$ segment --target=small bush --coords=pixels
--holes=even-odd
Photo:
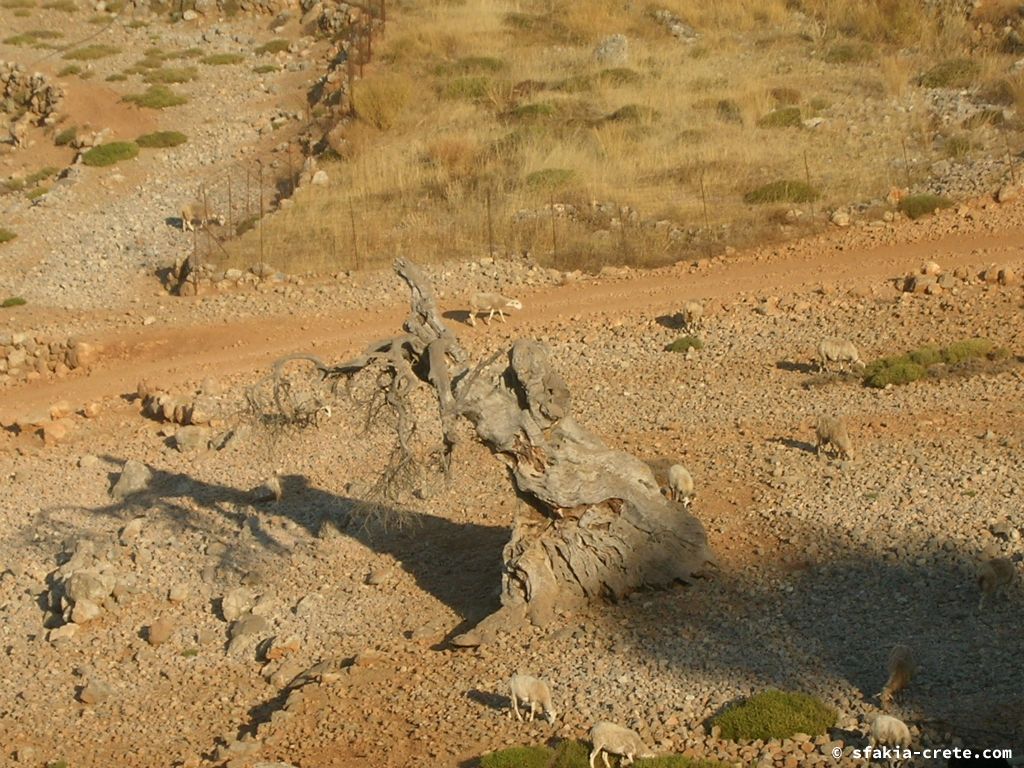
[[[984,108],[966,117],[961,124],[963,128],[970,130],[976,129],[985,126],[994,126],[1003,125],[1006,121],[1006,117],[1002,109],[994,108]]]
[[[4,300],[0,304],[0,308],[10,308],[24,305],[28,302],[24,298],[16,296],[14,297],[10,297]]]
[[[176,84],[188,82],[198,78],[198,70],[194,67],[182,67],[178,68],[163,68],[153,69],[147,72],[143,77],[144,82],[151,84]]]
[[[37,47],[52,47],[40,42],[44,40],[52,40],[62,37],[64,33],[54,30],[50,30],[40,29],[38,30],[31,30],[24,33],[12,36],[2,40],[5,44],[21,46],[24,45],[33,45]]]
[[[589,745],[584,742],[573,740],[565,740],[560,742],[555,750],[555,754],[550,764],[550,768],[581,768],[588,766],[589,750]]]
[[[51,0],[45,3],[41,6],[45,9],[54,10],[67,13],[71,13],[77,11],[77,7],[73,0]]]
[[[46,194],[50,190],[46,187],[37,187],[26,193],[26,198],[30,200],[35,200],[41,197]]]
[[[556,106],[549,102],[536,102],[516,106],[508,113],[512,117],[522,119],[529,119],[554,116],[556,112]]]
[[[58,77],[65,77],[79,75],[83,71],[81,66],[76,65],[67,65],[57,72]]]
[[[435,67],[434,74],[441,76],[464,75],[479,73],[498,73],[506,68],[506,63],[500,58],[484,56],[463,57],[453,62],[446,62]]]
[[[819,197],[819,193],[812,187],[805,182],[796,180],[781,180],[766,184],[745,194],[743,200],[749,204],[758,204],[783,202],[794,203],[805,203],[814,201]]]
[[[35,0],[0,0],[0,7],[7,9],[27,9],[35,7]]]
[[[487,97],[492,88],[492,80],[484,76],[466,76],[456,78],[446,83],[442,90],[442,94],[445,98],[454,99],[464,99],[474,101],[478,101]]]
[[[775,102],[781,106],[790,106],[798,104],[801,98],[800,92],[794,88],[786,87],[775,87],[770,90],[770,95]]]
[[[204,53],[203,49],[196,47],[173,52],[166,54],[164,58],[171,59],[194,59],[203,57]]]
[[[757,123],[758,126],[764,128],[777,128],[802,127],[802,119],[800,107],[790,106],[786,106],[775,110],[760,118]]]
[[[27,187],[33,187],[43,180],[48,179],[54,176],[59,172],[58,168],[51,166],[47,166],[31,174],[24,179],[24,185]]]
[[[129,75],[122,73],[116,73],[106,76],[105,80],[109,82],[120,82],[127,81]]]
[[[266,74],[273,73],[279,71],[279,67],[275,64],[261,64],[253,67],[253,72],[257,74]]]
[[[117,47],[103,44],[95,44],[71,50],[64,54],[64,58],[74,60],[84,61],[102,59],[120,53],[121,49]]]
[[[649,108],[634,104],[629,104],[621,107],[607,116],[606,120],[617,122],[643,122],[656,120],[660,115],[659,111]]]
[[[943,357],[941,352],[938,348],[931,346],[925,346],[909,352],[907,356],[913,363],[926,367],[943,361]]]
[[[54,142],[56,146],[65,146],[71,143],[76,138],[78,129],[77,126],[71,126],[60,131],[55,137]]]
[[[622,67],[605,69],[600,71],[597,76],[599,80],[603,83],[614,86],[620,86],[638,83],[643,79],[639,73],[629,68]]]
[[[356,114],[381,130],[387,130],[394,126],[405,108],[414,91],[412,81],[404,75],[388,73],[383,73],[376,76],[358,81],[353,88],[352,101]]]
[[[940,208],[948,208],[953,204],[948,198],[932,194],[921,194],[904,197],[899,203],[898,209],[913,220],[933,213]]]
[[[942,361],[949,365],[954,365],[970,359],[986,357],[996,347],[993,342],[984,338],[975,338],[952,343],[941,351]]]
[[[575,172],[570,169],[550,168],[532,172],[525,177],[525,183],[528,187],[537,188],[552,188],[564,186],[574,180],[575,176]]]
[[[203,57],[201,61],[203,64],[215,66],[230,65],[241,63],[244,59],[244,55],[237,53],[222,53],[220,54],[215,54]]]
[[[139,136],[136,140],[136,144],[141,148],[166,148],[179,146],[187,142],[187,138],[185,134],[175,131],[160,131]]]
[[[480,761],[480,768],[547,768],[553,756],[552,750],[542,746],[533,746],[529,747],[514,747],[493,752],[482,757]]]
[[[946,157],[959,160],[965,158],[974,147],[974,145],[970,138],[965,136],[952,136],[947,139],[943,147],[943,152]]]
[[[875,58],[875,50],[870,44],[850,41],[836,44],[829,48],[824,57],[825,62],[836,64],[847,64],[868,62]]]
[[[82,156],[82,161],[85,165],[95,167],[103,167],[115,164],[120,161],[132,159],[138,155],[139,149],[138,145],[133,142],[114,142],[94,147],[88,151]]]
[[[790,738],[796,733],[806,733],[813,737],[827,732],[836,723],[836,712],[813,697],[803,693],[767,690],[751,697],[741,704],[731,706],[713,720],[713,724],[720,726],[722,738],[732,740],[781,739]]]
[[[733,100],[729,99],[723,99],[718,101],[715,108],[718,119],[726,123],[739,124],[743,123],[742,110],[739,104]]]
[[[4,228],[0,228],[0,244],[6,243],[13,240],[18,236],[13,232]]]
[[[290,43],[287,39],[274,39],[254,49],[256,54],[275,54],[288,51]]]
[[[924,87],[933,88],[961,88],[970,86],[980,72],[980,66],[975,60],[964,58],[959,58],[943,61],[922,74],[918,77],[918,84]]]
[[[126,95],[121,99],[126,102],[133,103],[142,108],[161,109],[177,106],[187,103],[187,97],[176,93],[166,86],[160,85],[153,85],[142,93]]]
[[[864,383],[868,386],[875,388],[883,388],[889,385],[898,385],[905,384],[922,379],[927,375],[927,370],[923,365],[913,362],[908,356],[901,356],[880,359],[868,365],[865,371]]]
[[[665,351],[684,354],[692,348],[700,351],[704,346],[702,340],[698,337],[690,335],[678,338],[665,346]]]

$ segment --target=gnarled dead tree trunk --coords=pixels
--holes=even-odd
[[[497,632],[512,629],[525,620],[545,624],[555,611],[601,597],[616,599],[639,587],[691,580],[712,559],[702,525],[681,505],[664,498],[650,468],[636,457],[612,448],[572,418],[570,390],[551,364],[546,346],[523,338],[513,344],[501,369],[498,354],[469,371],[464,350],[442,320],[428,280],[416,265],[399,257],[394,268],[412,290],[411,310],[402,335],[373,344],[362,356],[333,367],[307,355],[325,378],[347,380],[371,368],[378,370],[379,393],[396,415],[397,445],[393,468],[412,460],[409,439],[415,420],[408,392],[423,381],[434,389],[442,425],[443,465],[448,471],[459,417],[469,420],[480,440],[507,465],[519,495],[532,510],[514,521],[512,536],[504,551],[502,608],[455,642],[470,645],[486,642]]]

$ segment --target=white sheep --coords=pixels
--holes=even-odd
[[[908,748],[912,740],[908,726],[902,721],[892,716],[883,714],[874,714],[868,718],[869,725],[868,736],[868,742],[872,749],[881,746],[885,747]]]
[[[517,674],[512,677],[510,681],[512,707],[516,717],[519,721],[523,719],[519,709],[520,704],[529,706],[527,720],[532,722],[538,709],[543,712],[550,723],[554,723],[557,715],[552,703],[550,688],[545,681],[529,675]]]
[[[696,301],[688,301],[683,305],[682,312],[682,316],[684,327],[689,333],[695,330],[702,325],[703,311],[702,305]]]
[[[183,205],[180,214],[183,231],[194,231],[196,224],[201,228],[205,227],[211,223],[215,223],[221,226],[225,223],[224,217],[217,214],[209,213],[205,204],[198,201],[193,201]]]
[[[506,322],[504,310],[520,310],[524,307],[519,300],[506,297],[500,294],[479,292],[474,294],[470,300],[469,324],[475,326],[475,318],[477,314],[485,311],[489,313],[485,321],[489,324],[496,312],[502,322]]]
[[[881,706],[884,710],[892,703],[894,695],[906,687],[913,677],[916,671],[916,662],[912,651],[907,645],[898,644],[892,649],[888,662],[889,677],[880,695]]]
[[[832,446],[841,457],[853,459],[854,452],[852,444],[844,417],[821,416],[817,418],[816,429],[817,444],[816,449],[819,457],[824,446]]]
[[[836,338],[828,338],[821,341],[818,346],[819,361],[820,371],[830,372],[829,362],[837,362],[843,370],[847,363],[864,367],[865,365],[855,345],[847,340]]]
[[[983,609],[986,598],[991,595],[1005,594],[1005,590],[1013,581],[1015,574],[1015,565],[1009,558],[1001,557],[996,557],[983,562],[979,570],[977,581],[982,592],[979,602],[979,610]]]
[[[654,757],[653,753],[649,752],[638,734],[633,730],[605,721],[597,722],[591,729],[589,735],[592,746],[592,750],[589,756],[589,768],[594,768],[595,757],[600,753],[606,767],[609,768],[608,754],[623,756],[622,766],[633,764],[635,757],[648,758]]]
[[[675,464],[668,468],[668,482],[670,497],[673,501],[680,502],[688,506],[695,495],[694,482],[692,476],[686,467],[680,464]]]

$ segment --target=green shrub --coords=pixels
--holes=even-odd
[[[960,88],[970,86],[981,70],[980,66],[975,60],[964,58],[944,60],[919,76],[918,84],[924,87],[933,88]]]
[[[133,142],[112,142],[107,144],[100,145],[89,150],[82,156],[82,161],[86,166],[101,167],[112,165],[120,161],[132,159],[138,155],[139,149],[138,145]]]
[[[642,122],[655,120],[661,115],[658,111],[653,109],[635,104],[629,104],[621,107],[607,116],[606,120],[617,122]]]
[[[800,92],[794,88],[786,87],[775,87],[770,90],[770,95],[776,103],[782,106],[790,106],[798,104],[801,98]]]
[[[764,128],[777,128],[802,127],[802,118],[800,108],[795,106],[787,106],[775,110],[761,117],[757,122],[758,126]]]
[[[44,180],[53,177],[59,172],[58,168],[51,166],[47,166],[31,174],[24,179],[25,186],[32,187]]]
[[[525,177],[525,183],[528,187],[539,188],[551,188],[564,186],[572,181],[575,177],[575,173],[572,169],[550,168],[532,172]]]
[[[191,48],[173,52],[166,54],[164,58],[171,59],[194,59],[203,57],[204,53],[203,48],[193,47]]]
[[[37,187],[26,193],[26,198],[30,200],[35,200],[41,197],[46,194],[50,189],[46,187]]]
[[[749,204],[758,204],[783,202],[794,203],[805,203],[814,201],[819,197],[819,193],[812,187],[805,182],[796,180],[781,180],[766,184],[745,194],[743,200]]]
[[[95,44],[71,50],[64,54],[64,58],[74,60],[84,61],[89,60],[95,60],[114,55],[121,52],[121,49],[117,47],[103,44]]]
[[[357,81],[353,87],[352,101],[356,114],[381,130],[387,130],[394,126],[404,110],[413,93],[414,87],[412,81],[405,75],[389,73],[382,73],[372,77]]]
[[[62,37],[64,33],[54,30],[39,29],[29,31],[9,37],[2,41],[6,44],[19,46],[26,45],[32,45],[36,47],[53,47],[40,42],[44,40],[52,40]]]
[[[83,71],[81,66],[76,65],[67,65],[57,72],[58,77],[66,77],[75,75],[79,75]]]
[[[261,64],[253,67],[253,72],[257,74],[267,74],[279,71],[280,68],[275,64]]]
[[[474,101],[485,99],[492,90],[492,79],[484,76],[465,76],[456,78],[444,84],[442,94],[445,98],[454,99],[464,99]]]
[[[254,49],[256,54],[275,54],[288,51],[290,43],[287,39],[274,39]]]
[[[938,195],[926,193],[908,196],[902,199],[897,207],[911,219],[917,219],[930,214],[941,208],[948,208],[953,204],[949,199]]]
[[[143,93],[126,95],[122,99],[123,101],[133,103],[140,107],[154,109],[162,109],[180,105],[188,102],[187,97],[176,93],[166,86],[160,85],[152,85]]]
[[[552,750],[542,746],[534,746],[530,747],[514,747],[493,752],[482,757],[480,761],[480,768],[547,768],[553,756]]]
[[[955,342],[944,348],[941,352],[942,361],[949,365],[954,365],[970,359],[985,357],[996,347],[991,340],[983,338],[974,338],[972,339]]]
[[[483,72],[488,73],[496,73],[506,69],[506,63],[499,58],[482,56],[460,58],[453,62],[447,62],[440,64],[434,68],[434,74],[440,76],[465,75]]]
[[[915,361],[908,355],[886,357],[873,361],[866,366],[863,380],[865,385],[876,388],[883,388],[889,385],[900,385],[923,379],[927,374],[926,366]],[[928,359],[925,354],[921,359]]]
[[[77,11],[77,7],[73,0],[51,0],[43,4],[43,9],[55,10],[67,13],[71,13]]]
[[[166,148],[180,146],[188,141],[186,134],[176,131],[160,131],[139,136],[136,140],[136,144],[141,148]]]
[[[700,351],[704,346],[702,340],[698,337],[690,335],[678,338],[665,346],[665,351],[685,354],[688,350],[692,348]]]
[[[17,236],[14,232],[0,227],[0,244],[6,243],[14,240]]]
[[[104,79],[109,82],[120,82],[127,81],[129,75],[122,73],[114,73],[108,76]]]
[[[10,297],[0,302],[0,308],[10,308],[24,305],[28,302],[22,297],[14,296],[15,297]]]
[[[716,114],[719,120],[727,123],[740,124],[743,122],[741,106],[735,101],[730,99],[722,99],[717,102],[716,107]]]
[[[911,362],[926,367],[943,361],[942,353],[938,348],[931,346],[924,346],[910,352],[907,356]]]
[[[951,136],[945,142],[943,148],[943,153],[948,157],[954,159],[963,159],[975,147],[970,138],[965,136]]]
[[[825,52],[824,60],[829,63],[838,64],[860,63],[872,60],[875,56],[875,50],[870,44],[863,42],[855,42],[851,41],[835,44]]]
[[[62,130],[55,136],[54,143],[58,146],[65,146],[71,143],[77,136],[77,126],[72,126]]]
[[[215,54],[203,57],[200,61],[204,64],[216,66],[225,65],[231,65],[241,63],[244,59],[244,55],[237,53],[223,53],[219,54]]]
[[[564,740],[557,745],[554,756],[550,764],[550,768],[582,768],[589,765],[589,745],[585,742],[573,740]]]
[[[760,739],[764,740],[790,738],[796,733],[806,733],[813,737],[827,732],[836,723],[836,712],[813,697],[799,692],[788,692],[771,689],[755,695],[743,702],[728,708],[713,720],[713,724],[720,726],[722,738],[734,741]]]
[[[637,83],[643,79],[641,74],[629,68],[621,67],[616,68],[610,68],[601,70],[596,77],[603,83],[614,86],[619,86]]]
[[[175,84],[188,82],[198,78],[198,70],[194,67],[181,67],[177,68],[160,68],[152,69],[146,73],[143,77],[144,82],[151,84]]]
[[[555,105],[549,102],[536,102],[526,104],[518,105],[509,111],[511,117],[522,119],[528,119],[553,116],[557,111]]]

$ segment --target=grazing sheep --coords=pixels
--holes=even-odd
[[[648,752],[639,735],[633,730],[605,721],[597,722],[591,729],[589,735],[593,747],[589,757],[589,768],[594,768],[595,757],[601,752],[605,767],[609,768],[608,754],[619,755],[623,757],[620,765],[625,766],[633,763],[636,757],[647,758],[654,757],[653,753]]]
[[[475,326],[475,318],[478,313],[486,311],[490,313],[485,321],[489,324],[496,312],[502,321],[506,323],[504,311],[513,309],[520,310],[524,307],[519,300],[509,298],[497,293],[476,293],[471,297],[470,302],[469,324]]]
[[[817,420],[816,428],[817,442],[817,452],[819,457],[824,446],[829,445],[833,447],[839,456],[852,459],[854,454],[852,443],[848,433],[847,425],[844,418],[821,415]]]
[[[683,305],[682,312],[682,317],[685,330],[691,332],[702,326],[703,308],[699,302],[693,301],[688,301]]]
[[[518,674],[511,678],[510,682],[512,707],[516,717],[519,721],[523,719],[519,709],[520,704],[529,705],[527,720],[533,721],[535,713],[539,709],[543,712],[550,723],[554,723],[557,715],[553,707],[549,685],[544,681],[528,675]]]
[[[887,747],[908,748],[911,742],[911,736],[908,726],[902,721],[892,716],[883,714],[874,714],[868,718],[869,726],[868,735],[868,742],[872,750],[880,746]]]
[[[670,497],[673,501],[680,502],[687,506],[691,503],[692,499],[695,495],[694,482],[692,476],[685,466],[678,464],[673,464],[668,471],[668,482]]]
[[[985,561],[980,567],[977,581],[982,592],[979,602],[979,611],[983,608],[986,598],[991,595],[996,595],[1000,593],[1005,593],[1006,589],[1012,582],[1015,575],[1015,565],[1009,558],[997,557]]]
[[[888,662],[889,677],[880,695],[881,707],[886,710],[892,702],[894,695],[906,687],[911,680],[916,671],[916,663],[912,651],[907,645],[898,644],[892,649]]]
[[[213,222],[223,227],[225,220],[223,216],[207,212],[207,207],[204,203],[197,201],[192,201],[182,206],[180,214],[181,218],[183,231],[194,231],[196,225],[202,228]]]
[[[818,349],[820,370],[824,372],[830,372],[829,363],[834,362],[838,363],[841,369],[845,369],[847,363],[864,367],[865,365],[855,345],[850,341],[837,338],[829,338],[819,342]]]

